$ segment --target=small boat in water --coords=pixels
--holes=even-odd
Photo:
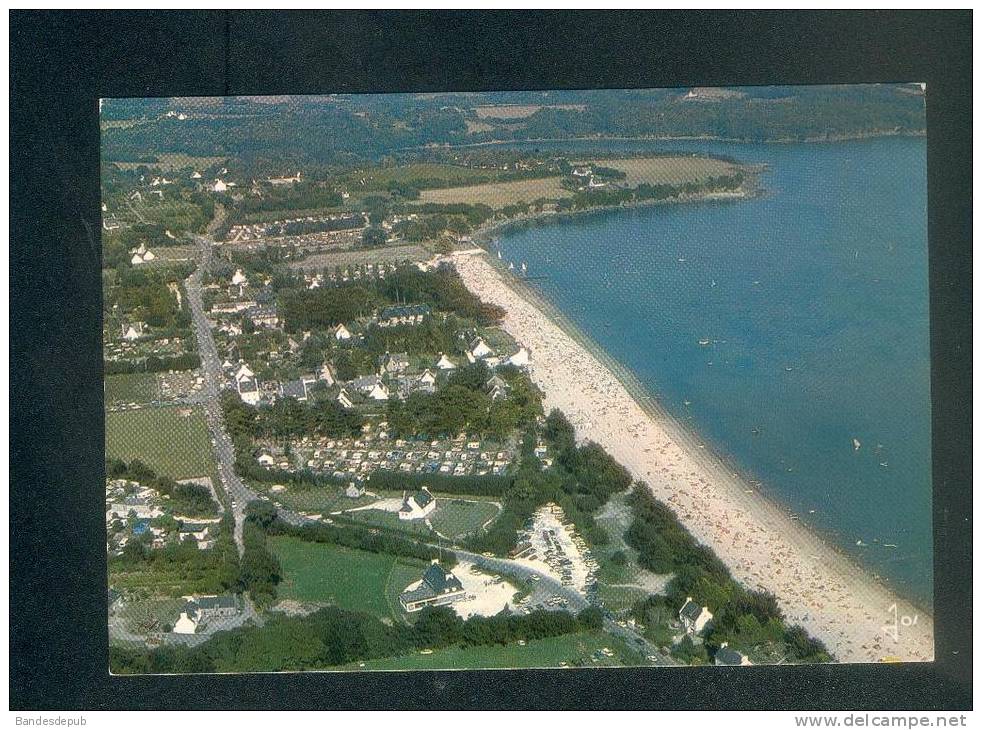
[[[513,271],[514,269],[514,264],[510,262],[508,266],[508,270]]]
[[[853,447],[855,451],[858,451],[861,447],[861,443],[858,439],[854,438],[852,440]]]
[[[521,269],[523,273],[527,273],[528,267],[527,268],[527,263],[523,261],[521,264]]]
[[[701,346],[706,346],[710,344],[710,340],[708,339],[700,339],[697,343]]]

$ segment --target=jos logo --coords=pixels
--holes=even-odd
[[[895,642],[899,641],[899,636],[901,628],[915,626],[918,621],[918,615],[900,615],[898,609],[897,604],[892,604],[888,610],[892,615],[892,620],[883,626],[882,628],[887,635],[891,636]]]

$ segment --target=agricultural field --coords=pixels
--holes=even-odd
[[[430,516],[430,521],[434,530],[443,536],[452,540],[457,540],[479,531],[499,514],[500,508],[491,501],[452,499],[439,499],[435,510]]]
[[[209,434],[203,413],[198,407],[147,407],[133,410],[106,413],[106,455],[126,461],[138,459],[160,474],[176,479],[211,475],[214,485],[219,483]]]
[[[300,487],[290,484],[286,485],[286,490],[273,492],[270,487],[275,485],[261,483],[254,483],[250,485],[259,491],[266,491],[272,499],[292,510],[300,512],[327,514],[370,504],[376,499],[367,495],[356,499],[346,498],[341,487],[323,486]]]
[[[134,169],[143,166],[164,171],[170,171],[191,168],[201,170],[224,162],[226,158],[217,156],[198,157],[179,153],[167,153],[156,158],[156,162],[132,162],[112,161],[108,163],[116,166],[124,170]],[[117,122],[102,122],[105,129],[111,126],[122,127],[126,125],[140,123],[132,120],[122,120]]]
[[[502,646],[454,647],[436,650],[431,654],[416,654],[373,660],[346,666],[346,670],[387,670],[392,671],[491,668],[557,668],[563,663],[570,667],[588,667],[637,666],[645,664],[644,659],[618,638],[599,632],[590,632],[529,641],[525,646],[515,643]],[[615,654],[609,658],[601,653],[605,647]]]
[[[410,584],[420,579],[427,563],[395,556],[352,549],[336,545],[303,541],[296,538],[280,536],[269,539],[268,545],[280,561],[282,576],[277,592],[281,599],[337,606],[344,609],[369,613],[384,619],[403,621],[405,615],[398,603],[398,595]]]
[[[110,408],[120,405],[132,403],[145,404],[158,399],[160,394],[158,383],[158,377],[156,373],[135,373],[131,374],[120,374],[105,376],[105,407]]]
[[[645,183],[653,185],[664,184],[676,185],[692,182],[700,182],[708,178],[732,174],[740,171],[740,166],[722,160],[703,157],[681,156],[668,156],[664,157],[597,160],[596,165],[617,169],[627,175],[626,179],[618,183],[632,188]]]
[[[402,166],[375,168],[365,171],[354,171],[349,177],[351,185],[357,190],[384,190],[390,185],[405,185],[415,187],[446,187],[464,185],[475,182],[483,182],[496,179],[503,173],[492,169],[485,169],[438,163],[416,163]]]
[[[198,232],[211,220],[201,207],[193,202],[172,197],[161,199],[148,194],[141,200],[124,200],[118,204],[109,203],[110,211],[115,214],[122,224],[154,224],[163,226],[172,232],[174,236],[180,236],[187,231]],[[159,246],[154,249],[155,254],[167,247]]]
[[[459,203],[470,204],[484,204],[494,208],[500,208],[521,202],[530,203],[541,198],[554,201],[562,198],[571,197],[572,193],[562,187],[561,177],[551,177],[436,189],[427,189],[420,192],[420,203],[451,204]]]
[[[436,537],[435,532],[445,539],[458,540],[481,529],[486,524],[495,518],[500,510],[499,506],[489,500],[470,499],[455,497],[437,499],[437,506],[426,520],[400,520],[397,513],[380,510],[362,510],[346,513],[346,517],[360,522],[385,528],[399,530],[418,535]],[[433,528],[426,525],[427,520]]]
[[[182,596],[194,594],[213,594],[221,591],[221,580],[220,569],[204,558],[200,563],[170,564],[157,564],[143,563],[126,567],[115,564],[110,564],[109,575],[109,585],[116,590],[129,594],[148,596],[168,596],[169,600],[178,599]]]
[[[571,104],[567,105],[534,105],[503,104],[499,105],[482,105],[474,108],[475,114],[482,119],[523,119],[529,117],[544,108],[557,110],[578,111],[583,111],[586,107],[582,105]]]

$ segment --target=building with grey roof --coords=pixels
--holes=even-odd
[[[424,573],[421,581],[408,587],[400,596],[400,602],[406,612],[413,612],[421,610],[427,606],[447,605],[465,597],[466,593],[459,579],[450,572],[445,571],[435,559]]]

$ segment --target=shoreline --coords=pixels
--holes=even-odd
[[[900,596],[812,529],[791,518],[787,510],[759,490],[746,475],[741,475],[657,402],[637,378],[577,328],[561,311],[525,282],[495,266],[485,251],[459,252],[452,257],[466,286],[483,300],[505,308],[504,329],[532,351],[531,377],[545,394],[545,409],[560,408],[575,426],[580,439],[591,439],[605,448],[638,479],[646,482],[656,497],[671,507],[697,540],[713,549],[739,582],[752,589],[766,589],[776,596],[789,622],[799,624],[824,643],[840,662],[875,662],[890,658],[914,661],[934,660],[932,615]],[[897,643],[884,628],[893,621],[892,604],[900,616],[919,616],[918,624],[901,627]],[[596,407],[597,396],[603,396],[606,407]]]
[[[759,139],[724,137],[713,135],[603,135],[572,137],[554,137],[502,140],[489,140],[454,144],[426,145],[398,148],[397,152],[425,149],[461,149],[494,146],[503,146],[542,143],[574,143],[614,141],[661,142],[691,142],[695,141],[740,144],[814,144],[835,143],[899,137],[927,137],[927,130],[878,130],[820,137]]]
[[[542,211],[489,221],[479,226],[467,235],[476,243],[491,244],[494,235],[509,229],[546,222],[561,221],[572,217],[595,213],[632,210],[650,207],[705,202],[734,202],[754,199],[766,195],[766,191],[759,183],[760,170],[745,170],[754,175],[751,187],[744,185],[734,191],[719,191],[676,196],[672,198],[640,200],[612,205],[600,205],[581,209],[561,211]]]

